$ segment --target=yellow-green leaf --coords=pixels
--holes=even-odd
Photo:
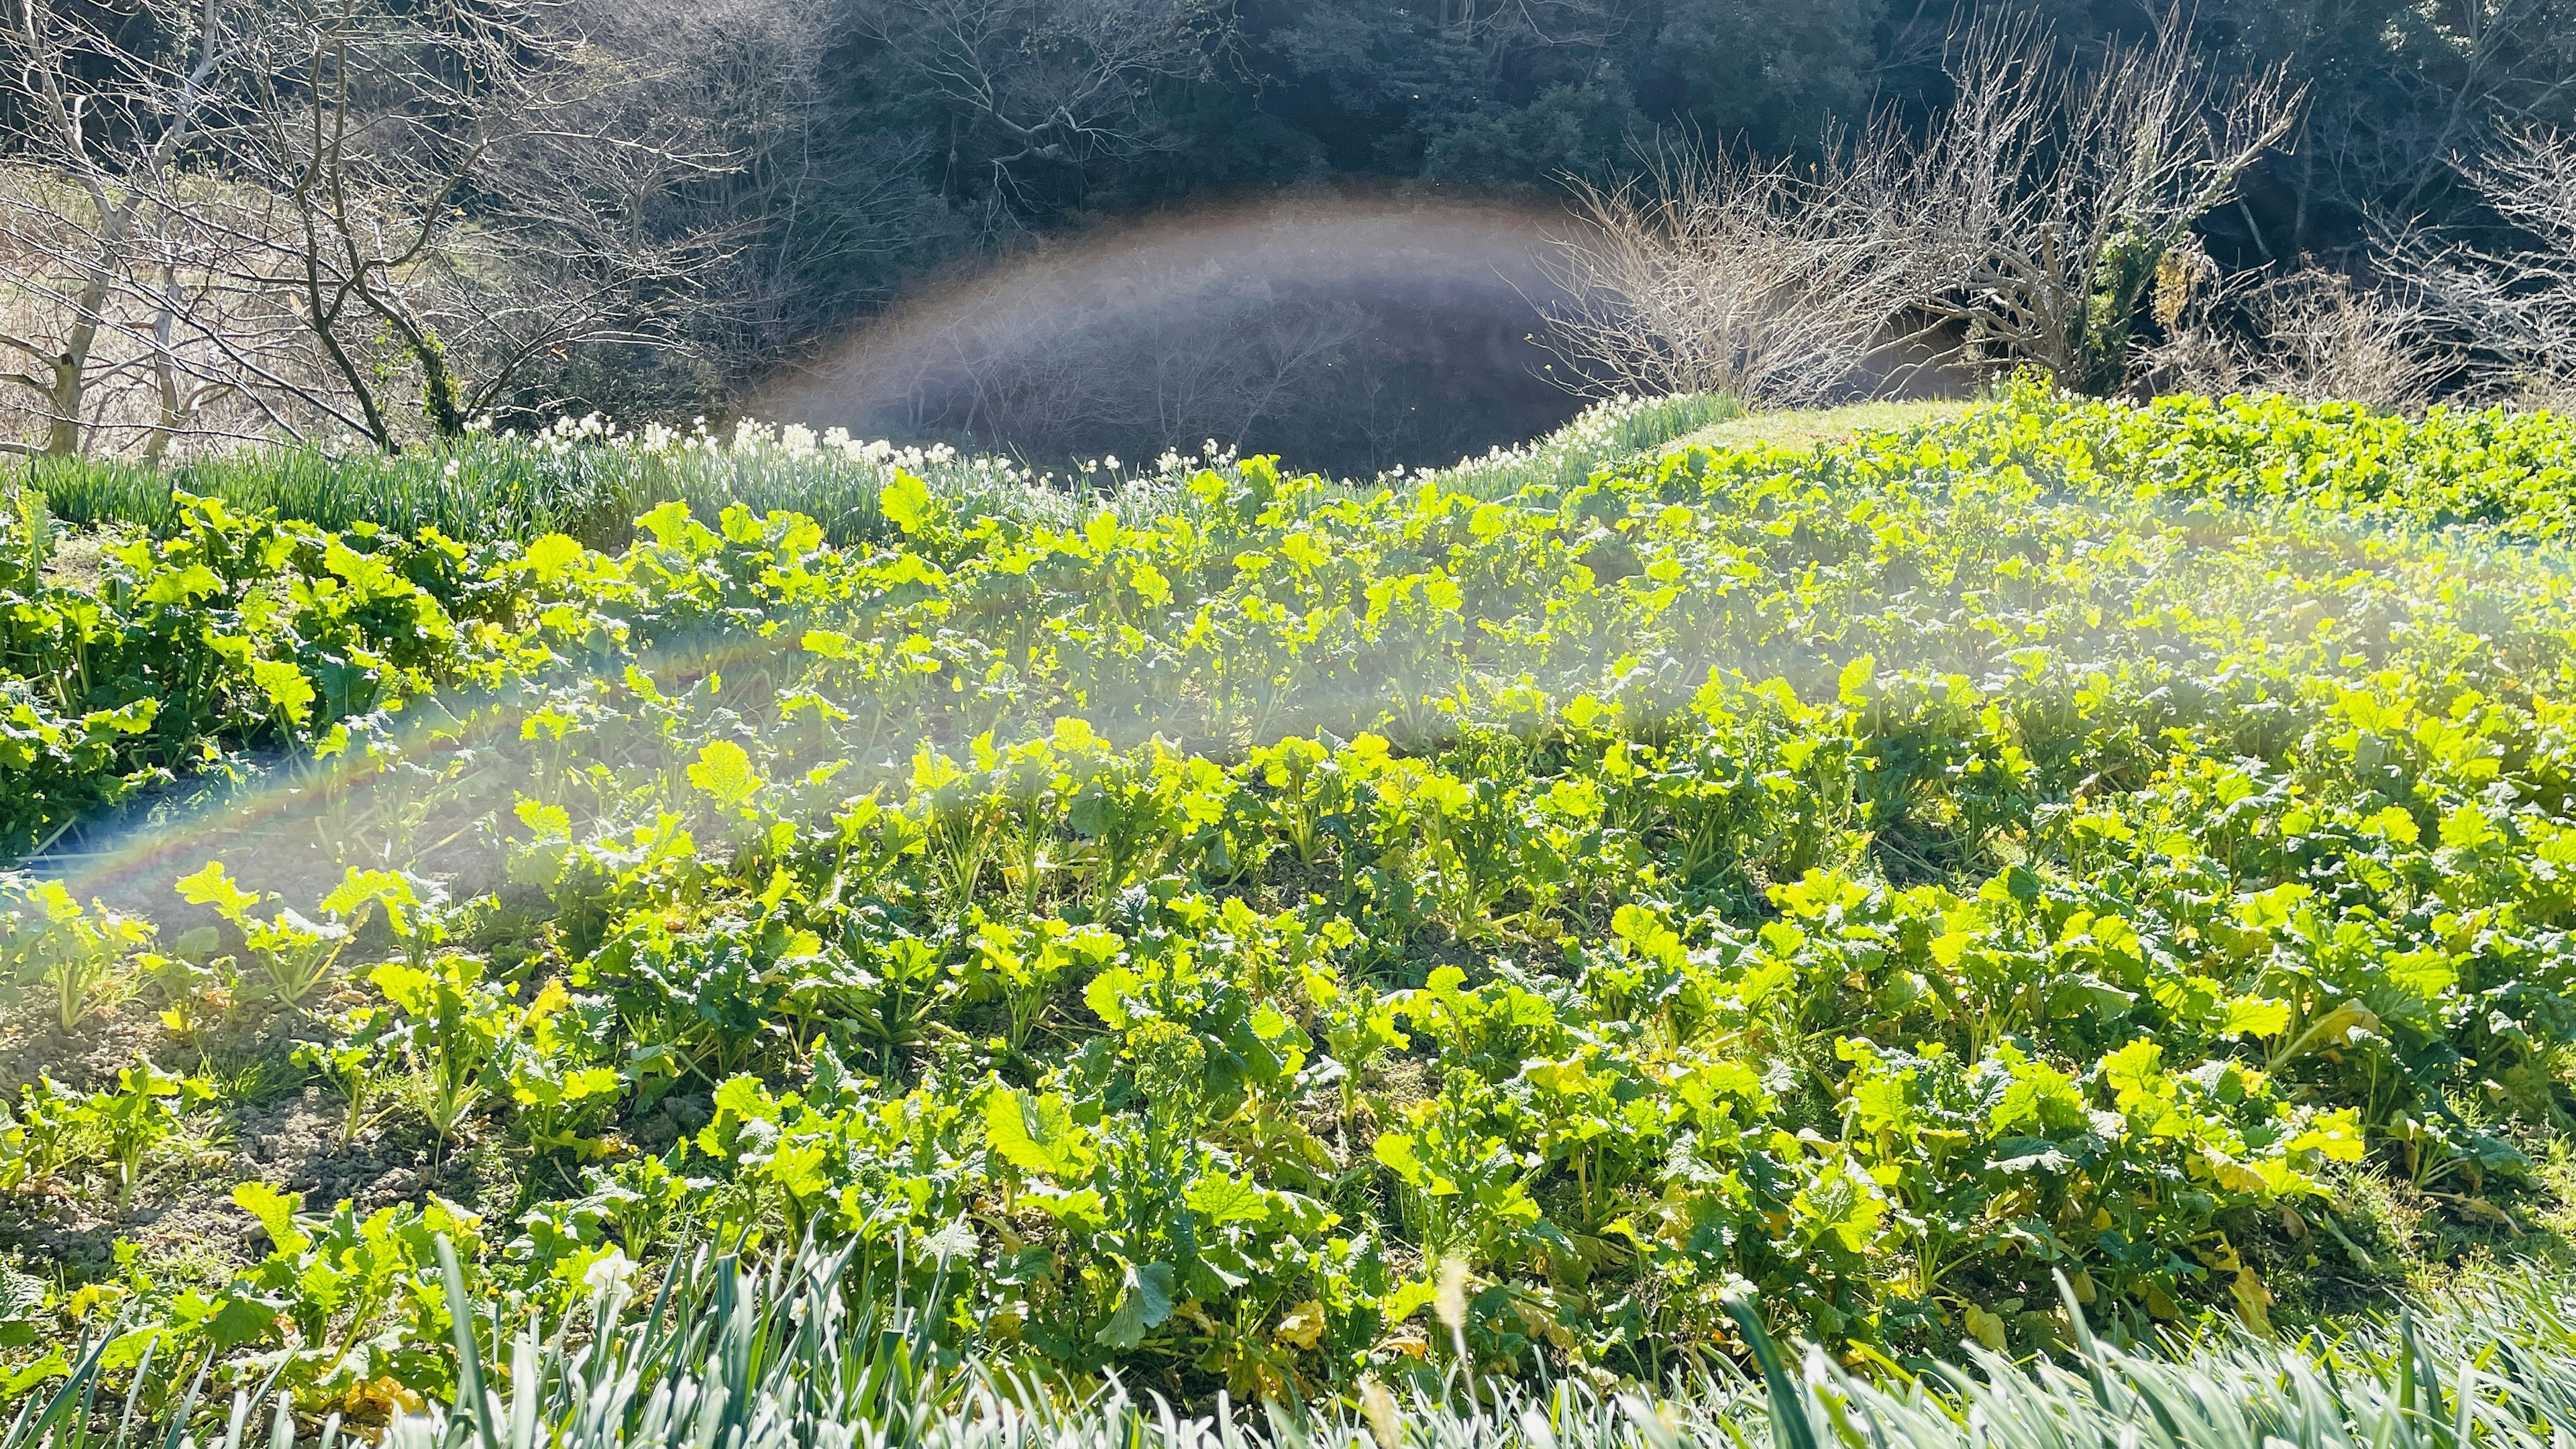
[[[880,512],[906,534],[917,532],[926,517],[932,502],[932,496],[925,481],[906,470],[898,469],[892,481],[879,491]]]
[[[741,806],[762,788],[764,782],[742,746],[730,740],[715,740],[703,746],[696,761],[685,772],[690,784],[713,799],[720,808],[730,810]]]

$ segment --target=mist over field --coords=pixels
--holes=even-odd
[[[402,0],[0,0],[0,1449],[1388,1449],[2565,1449],[2576,1307],[2576,0]]]
[[[809,358],[783,367],[751,395],[752,414],[848,428],[856,436],[948,439],[962,448],[1010,453],[1050,465],[1110,455],[1138,461],[1209,440],[1243,453],[1278,453],[1298,466],[1365,477],[1398,465],[1436,465],[1543,434],[1572,417],[1582,400],[1544,338],[1559,289],[1544,265],[1551,231],[1577,224],[1548,208],[1418,197],[1297,197],[1203,208],[1106,228],[927,291]]]

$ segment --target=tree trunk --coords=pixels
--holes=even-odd
[[[80,451],[89,361],[100,325],[109,287],[112,258],[103,258],[86,280],[76,306],[76,318],[61,353],[54,359],[48,434],[44,452],[53,456],[72,456]],[[124,217],[121,213],[109,224],[111,238],[122,236]]]

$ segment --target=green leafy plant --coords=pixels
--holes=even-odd
[[[9,929],[0,944],[17,979],[39,981],[53,998],[57,1025],[67,1036],[92,1015],[131,994],[137,952],[153,939],[150,925],[96,905],[86,910],[57,882],[39,882],[18,893],[8,912]]]
[[[1833,444],[1477,467],[1347,487],[1254,461],[1190,460],[1135,495],[994,501],[919,470],[870,480],[867,525],[653,497],[627,539],[334,536],[201,503],[82,602],[50,594],[0,664],[62,741],[26,772],[58,804],[175,759],[65,723],[133,702],[70,661],[155,679],[190,748],[233,751],[249,814],[212,801],[190,831],[326,894],[306,919],[210,865],[182,886],[213,922],[134,958],[174,1031],[239,1081],[290,1049],[348,1103],[344,1136],[415,1108],[497,1221],[461,1262],[501,1322],[580,1309],[590,1278],[667,1281],[699,1234],[769,1264],[809,1239],[887,1293],[942,1293],[940,1351],[1143,1377],[1191,1400],[1360,1393],[1367,1384],[1642,1381],[1749,1347],[1740,1294],[1840,1363],[2067,1349],[2057,1275],[2115,1343],[2226,1321],[2254,1333],[2553,1212],[2576,1034],[2557,943],[2576,919],[2575,611],[2555,552],[2566,422],[2450,411],[2415,421],[2265,399],[2084,404],[2019,384],[1936,427]],[[308,1243],[189,1332],[235,1378],[322,1345],[303,1410],[381,1414],[452,1350],[417,1304],[436,1252],[406,1237],[382,1313],[295,1319],[318,1227],[288,1212]],[[120,1170],[90,1092],[37,1084],[0,1134],[8,1214],[57,1213]],[[137,1314],[200,1313],[222,1275],[133,1263],[115,1285]]]
[[[67,1091],[48,1078],[23,1089],[17,1107],[0,1126],[0,1188],[22,1188],[32,1184],[74,1185],[63,1181],[96,1166],[112,1172],[115,1209],[120,1216],[129,1209],[148,1163],[178,1138],[184,1113],[217,1095],[205,1079],[166,1073],[145,1059],[119,1071],[115,1086],[87,1094]]]
[[[334,1020],[329,1041],[305,1043],[295,1049],[295,1062],[318,1073],[342,1096],[345,1107],[338,1141],[345,1147],[382,1116],[378,1100],[396,1064],[395,1056],[404,1026],[395,1012],[382,1007],[357,1007]]]
[[[94,1119],[116,1172],[118,1212],[128,1210],[147,1159],[173,1139],[181,1116],[190,1105],[208,1100],[215,1094],[201,1079],[181,1077],[161,1071],[147,1060],[119,1070],[116,1089],[94,1094],[81,1110]]]
[[[421,966],[389,961],[374,968],[368,979],[383,995],[394,1017],[382,1040],[405,1056],[420,1086],[419,1108],[443,1141],[458,1140],[466,1122],[490,1096],[506,1087],[505,1058],[526,1020],[526,1011],[513,1003],[510,992],[484,981],[485,962],[461,953],[440,953]]]
[[[345,923],[316,923],[283,905],[266,919],[251,914],[252,909],[274,898],[244,889],[219,861],[212,861],[176,884],[181,898],[190,904],[209,907],[233,927],[272,1000],[291,1010],[300,1010],[328,978],[352,935]]]

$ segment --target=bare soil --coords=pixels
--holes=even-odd
[[[325,1035],[320,1022],[299,1013],[242,1007],[234,1021],[187,1040],[165,1027],[147,996],[96,1015],[66,1036],[50,1001],[27,1000],[0,1009],[0,1102],[16,1104],[21,1088],[45,1076],[70,1092],[116,1087],[118,1071],[146,1058],[166,1071],[205,1076],[220,1095],[185,1114],[179,1135],[149,1158],[128,1207],[118,1209],[113,1167],[68,1168],[56,1181],[28,1185],[0,1200],[0,1250],[16,1267],[64,1286],[124,1276],[114,1257],[119,1238],[137,1244],[139,1265],[158,1283],[214,1287],[269,1248],[251,1218],[230,1202],[234,1183],[257,1179],[303,1194],[308,1210],[326,1211],[347,1200],[363,1212],[436,1194],[464,1207],[505,1219],[516,1209],[518,1167],[481,1143],[441,1144],[414,1113],[392,1112],[344,1143],[345,1102],[292,1059],[297,1044]]]

